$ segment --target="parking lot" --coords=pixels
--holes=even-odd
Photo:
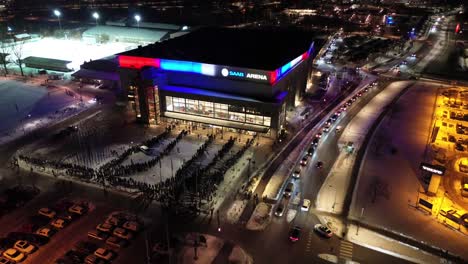
[[[12,204],[12,198],[8,198],[6,194],[19,189],[28,191],[22,191],[23,196],[29,200],[17,199],[18,208],[12,209],[0,219],[0,224],[3,228],[0,232],[0,248],[3,262],[7,260],[24,263],[126,263],[134,259],[138,263],[143,260],[144,254],[141,259],[137,256],[126,254],[126,251],[139,252],[140,248],[144,248],[144,242],[140,233],[144,226],[143,221],[130,212],[126,212],[124,206],[113,206],[114,202],[105,202],[94,189],[83,186],[73,186],[63,180],[59,185],[49,191],[40,194],[31,187],[20,187],[10,188],[4,191],[2,197],[8,204]],[[74,191],[85,187],[89,195],[88,199],[73,195]],[[15,197],[15,193],[9,197]],[[106,259],[103,262],[99,259]]]

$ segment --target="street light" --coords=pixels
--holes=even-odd
[[[93,15],[92,15],[96,22],[96,27],[98,24],[99,14],[96,12],[94,12]]]
[[[61,16],[61,12],[59,10],[55,9],[54,11],[54,15],[57,16],[59,24],[60,31],[61,30],[62,30],[60,18]]]
[[[141,16],[137,14],[137,15],[134,16],[134,18],[137,22],[137,26],[139,29],[139,23],[141,20]]]

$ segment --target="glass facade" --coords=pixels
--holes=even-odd
[[[174,97],[170,96],[166,96],[166,111],[177,112],[219,119],[234,121],[236,122],[253,124],[270,127],[271,123],[271,118],[260,114],[261,113],[253,109],[239,106],[196,100]]]

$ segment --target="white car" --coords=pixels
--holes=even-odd
[[[15,262],[19,262],[23,261],[26,257],[26,255],[18,250],[13,248],[10,248],[3,252],[3,256],[6,258]]]
[[[29,254],[33,253],[33,252],[36,248],[35,246],[24,240],[19,240],[14,244],[14,248],[22,253]]]
[[[321,224],[317,224],[314,226],[314,230],[320,235],[327,238],[331,238],[333,234],[331,230],[326,226]]]
[[[301,209],[303,211],[309,211],[310,205],[311,205],[311,201],[308,199],[304,199],[302,204]]]

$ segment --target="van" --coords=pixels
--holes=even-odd
[[[287,197],[291,197],[292,192],[293,194],[294,188],[294,184],[291,182],[289,182],[286,187],[284,191],[284,196]]]

